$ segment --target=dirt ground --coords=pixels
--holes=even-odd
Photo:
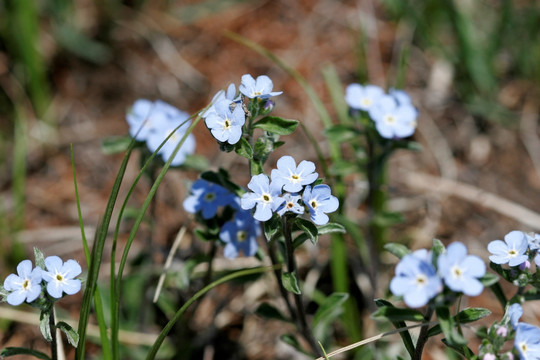
[[[403,212],[406,220],[392,231],[393,241],[405,241],[413,248],[429,247],[434,237],[444,242],[461,241],[468,245],[470,252],[487,260],[486,243],[501,238],[511,230],[540,231],[540,169],[538,165],[538,104],[526,96],[527,85],[508,81],[498,98],[515,113],[515,122],[510,128],[479,120],[470,114],[454,89],[452,65],[410,42],[410,28],[388,20],[379,6],[368,1],[260,1],[227,3],[221,11],[191,12],[185,1],[167,13],[149,6],[142,13],[124,5],[110,34],[112,59],[103,65],[91,64],[57,48],[48,48],[49,76],[54,95],[52,109],[55,127],[52,131],[40,127],[37,120],[30,120],[25,229],[15,236],[29,249],[37,245],[44,253],[75,258],[84,265],[70,159],[70,143],[73,147],[83,217],[89,239],[103,213],[122,155],[106,155],[101,150],[101,142],[108,137],[126,135],[128,128],[125,119],[126,110],[139,98],[160,99],[192,114],[205,106],[217,91],[232,82],[238,85],[242,74],[269,75],[274,83],[274,89],[285,92],[276,101],[276,115],[301,120],[326,149],[321,122],[307,96],[295,80],[273,63],[226,36],[226,31],[237,33],[269,49],[306,78],[331,110],[331,102],[320,70],[328,63],[335,67],[344,86],[359,79],[359,38],[367,37],[367,74],[371,83],[386,87],[394,73],[398,48],[404,44],[411,46],[405,86],[419,110],[418,129],[413,138],[423,146],[420,152],[399,152],[392,158],[389,168],[390,210]],[[261,299],[278,300],[272,279],[250,285],[243,294],[230,288],[216,291],[197,307],[190,325],[191,329],[215,338],[222,336],[242,346],[233,359],[284,359],[301,358],[277,339],[284,331],[279,323],[263,320],[251,314]],[[170,171],[158,193],[157,218],[153,240],[163,252],[156,261],[162,261],[177,232],[189,220],[181,204],[187,193],[186,182],[198,175],[194,172]],[[220,153],[217,145],[202,122],[195,130],[197,153],[206,157],[212,168],[227,167],[240,184],[247,184],[246,163],[236,155]],[[28,345],[47,351],[35,327],[12,322],[0,338],[0,347]],[[307,244],[298,258],[304,273],[320,278],[320,265],[327,261],[329,239],[322,239],[317,248]],[[288,143],[278,152],[315,161],[316,156],[305,135],[299,131],[284,140]],[[365,190],[364,179],[351,177],[347,179],[352,198],[347,213],[362,222],[366,209],[355,205]],[[11,212],[14,203],[10,179],[0,175],[3,208]],[[89,33],[99,28],[92,5],[77,10]],[[383,255],[384,264],[389,269],[379,277],[382,296],[391,276],[395,258]],[[136,207],[142,203],[149,187],[148,181],[138,186],[130,205]],[[469,300],[469,304],[498,309],[487,290],[484,296]],[[75,316],[80,296],[61,302],[65,314]],[[202,359],[219,359],[219,344],[208,343]],[[249,264],[250,259],[240,259],[236,262],[221,259],[216,266],[239,267]],[[131,161],[126,176],[127,184],[137,176],[137,161]],[[366,337],[380,332],[366,313]],[[185,259],[195,244],[190,240],[181,246],[179,258]],[[444,355],[433,340],[428,352],[433,359]],[[231,299],[215,319],[209,315],[222,304],[223,298]],[[126,240],[130,224],[122,228],[121,240]],[[142,240],[135,243],[133,254],[145,246]],[[202,330],[214,327],[214,335]],[[269,166],[275,165],[276,156],[269,160]],[[351,242],[351,255],[357,251]],[[120,197],[128,191],[123,187]]]

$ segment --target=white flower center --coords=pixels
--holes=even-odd
[[[28,290],[31,286],[31,281],[29,279],[25,279],[22,284],[21,286],[23,290]]]
[[[294,207],[294,203],[292,202],[287,202],[286,207],[288,209],[290,209]]]
[[[396,122],[396,118],[392,115],[385,115],[383,119],[385,123],[389,124],[390,125],[395,124]]]
[[[224,121],[223,126],[223,130],[231,130],[232,125],[232,121],[230,119],[226,118]]]
[[[518,252],[514,249],[512,249],[508,251],[508,257],[513,258],[517,256],[518,254]]]
[[[414,282],[417,287],[424,287],[427,283],[427,277],[423,274],[418,274],[416,277]]]
[[[461,268],[456,265],[454,265],[451,269],[450,271],[453,277],[457,279],[461,279],[463,276],[464,272]]]
[[[258,96],[262,95],[262,92],[260,91],[253,91],[253,96]]]
[[[362,98],[361,101],[362,105],[366,107],[368,107],[372,105],[372,100],[369,98]]]
[[[272,202],[272,198],[270,194],[266,193],[263,193],[261,197],[261,199],[264,203],[268,204]]]
[[[301,181],[303,179],[299,176],[301,175],[295,174],[291,174],[289,177],[289,181],[293,183],[297,183]]]
[[[312,199],[309,203],[313,209],[317,208],[318,206],[318,205],[317,201],[313,199],[313,201]]]

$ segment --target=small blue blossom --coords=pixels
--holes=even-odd
[[[515,330],[518,326],[519,320],[523,314],[523,310],[522,306],[518,303],[513,303],[515,304],[510,305],[507,310],[507,315],[510,323]]]
[[[216,113],[215,108],[215,104],[222,100],[228,100],[237,104],[241,102],[240,96],[237,96],[236,88],[235,84],[231,83],[228,87],[226,91],[224,90],[219,90],[214,96],[212,100],[209,108],[205,111],[200,113],[201,118],[207,118],[211,114]]]
[[[530,250],[536,250],[540,249],[540,234],[533,233],[527,234],[529,233],[525,233],[528,243],[528,246]]]
[[[242,76],[241,84],[239,88],[240,92],[250,99],[257,98],[266,99],[272,96],[277,96],[283,93],[282,91],[276,92],[272,92],[273,86],[273,82],[268,76],[264,75],[258,76],[256,80],[249,74],[246,74]]]
[[[41,293],[42,270],[38,267],[32,269],[32,262],[29,260],[22,260],[17,267],[17,274],[10,274],[5,280],[3,286],[5,290],[10,291],[10,293],[5,300],[11,305],[16,306],[21,304],[25,301],[30,303],[37,299]]]
[[[303,201],[308,207],[312,221],[317,225],[324,225],[329,221],[329,217],[325,214],[336,211],[339,206],[339,202],[337,198],[331,194],[331,190],[329,186],[324,184],[314,185],[313,190],[310,185],[306,187],[303,193]]]
[[[431,260],[425,261],[423,256],[419,258],[413,253],[404,256],[395,268],[395,276],[390,283],[390,291],[397,296],[402,296],[406,305],[413,308],[421,307],[425,305],[442,290],[442,286],[441,279],[438,277],[435,269],[431,263]]]
[[[272,213],[284,202],[284,199],[280,197],[281,191],[281,187],[273,183],[271,185],[267,176],[263,174],[253,176],[247,187],[253,192],[244,193],[241,199],[241,207],[245,210],[251,209],[256,206],[256,210],[253,216],[256,220],[263,221],[267,221],[272,217]]]
[[[485,263],[478,257],[473,255],[467,255],[467,248],[460,242],[455,242],[448,246],[446,252],[439,256],[437,262],[438,269],[446,285],[452,290],[456,292],[462,292],[466,295],[471,296],[477,296],[483,291],[483,285],[478,279],[484,276],[486,271]]]
[[[363,86],[357,83],[348,85],[346,89],[345,100],[350,107],[354,109],[368,111],[374,104],[378,102],[379,98],[384,95],[383,89],[377,86],[373,85],[369,85]]]
[[[417,112],[415,108],[409,104],[399,104],[394,97],[387,95],[383,95],[369,110],[369,115],[375,123],[376,128],[378,132],[383,138],[390,139],[400,139],[410,136],[415,132]]]
[[[290,156],[282,156],[277,162],[277,169],[272,169],[271,176],[272,181],[283,185],[283,190],[291,192],[298,192],[302,190],[303,186],[311,184],[317,180],[318,174],[315,170],[315,165],[313,162],[304,160],[297,166],[295,160]]]
[[[519,231],[512,231],[504,236],[504,242],[500,240],[494,240],[488,244],[488,251],[492,254],[489,258],[494,264],[503,264],[507,263],[511,266],[517,266],[527,261],[528,256],[525,254],[528,248],[528,243],[527,238],[523,232]]]
[[[161,156],[164,162],[168,161],[177,146],[181,141],[190,125],[190,121],[185,121],[189,119],[189,114],[176,109],[176,112],[170,112],[175,116],[160,116],[155,118],[152,124],[152,128],[146,139],[149,150],[155,152],[166,138],[172,133],[171,137],[165,143],[158,152]],[[196,144],[194,136],[190,133],[187,137],[174,158],[171,162],[171,166],[179,166],[185,162],[186,156],[194,153]],[[183,125],[176,129],[182,122]]]
[[[171,119],[182,118],[187,119],[187,115],[176,108],[162,101],[158,100],[154,102],[146,99],[139,99],[134,104],[126,116],[126,120],[129,126],[129,132],[132,137],[139,141],[146,141],[149,135],[154,129],[154,123],[159,119]],[[176,125],[180,125],[179,121]]]
[[[81,290],[81,281],[74,278],[81,274],[82,270],[80,265],[76,261],[71,259],[63,262],[61,258],[57,256],[50,256],[45,259],[45,264],[47,271],[42,271],[43,280],[47,281],[47,291],[49,295],[55,298],[61,298],[64,292],[65,294],[72,295]]]
[[[301,196],[295,193],[291,194],[292,193],[285,193],[282,197],[284,201],[277,210],[278,215],[283,216],[287,212],[292,212],[300,215],[304,213],[304,207],[298,202],[301,200]]]
[[[219,237],[226,245],[224,249],[224,256],[228,258],[236,258],[241,250],[245,256],[254,256],[258,248],[257,239],[262,233],[260,223],[256,220],[254,218],[249,211],[244,211],[240,210],[235,215],[234,219],[225,223],[221,229]]]
[[[219,185],[207,181],[203,179],[199,179],[194,182],[191,188],[191,195],[184,200],[183,205],[186,211],[194,214],[200,211],[203,218],[208,219],[213,218],[216,214],[220,206],[224,206],[233,203],[233,195],[226,189]]]
[[[517,350],[519,354],[521,360],[525,360],[540,359],[540,328],[526,323],[519,323],[516,329],[516,333],[514,341],[514,346]]]
[[[391,95],[396,100],[399,105],[412,105],[412,102],[410,97],[406,91],[395,89],[390,89],[389,91],[389,95]]]
[[[242,135],[242,128],[245,123],[245,113],[241,106],[235,105],[229,100],[225,99],[220,101],[215,104],[215,112],[210,114],[205,120],[206,125],[210,130],[212,134],[218,141],[225,142],[232,144],[236,144],[240,139]],[[231,105],[235,108],[231,110]]]

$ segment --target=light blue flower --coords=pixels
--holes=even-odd
[[[311,220],[317,225],[323,225],[329,222],[329,217],[325,214],[336,211],[339,206],[339,202],[337,198],[331,194],[331,190],[329,186],[324,184],[320,184],[313,187],[307,186],[304,191],[302,198],[305,205],[307,205],[310,213]]]
[[[390,291],[397,296],[402,296],[406,305],[413,308],[421,307],[425,305],[442,290],[442,283],[430,261],[426,261],[422,258],[418,257],[413,253],[404,256],[395,268],[395,276],[390,283]]]
[[[230,144],[236,144],[240,139],[242,135],[242,128],[245,123],[245,113],[241,106],[235,104],[229,100],[225,99],[226,100],[221,100],[214,105],[215,112],[210,114],[205,120],[206,125],[210,130],[212,134],[218,141],[227,142]],[[234,109],[231,110],[231,104]]]
[[[462,292],[466,295],[471,296],[477,296],[482,292],[484,287],[478,279],[485,275],[486,269],[485,263],[478,257],[473,255],[467,255],[467,249],[465,245],[460,242],[454,242],[447,247],[446,252],[441,254],[437,260],[438,269],[446,285],[452,290],[456,292]]]
[[[284,202],[284,199],[280,197],[281,191],[281,187],[273,183],[271,185],[267,176],[263,174],[259,174],[252,177],[252,178],[247,186],[252,192],[244,193],[241,199],[241,205],[242,209],[247,210],[256,207],[255,213],[253,215],[256,220],[263,221],[267,221],[272,217],[272,213]]]
[[[518,303],[513,303],[515,304],[510,305],[507,310],[507,314],[509,322],[515,330],[517,328],[519,321],[519,320],[523,314],[523,310],[522,306]]]
[[[350,107],[354,109],[368,111],[374,104],[378,102],[379,98],[384,95],[383,89],[377,86],[373,85],[367,85],[363,86],[359,84],[354,83],[347,86],[345,96],[345,101]]]
[[[221,186],[203,179],[199,179],[192,184],[191,191],[191,195],[186,198],[183,203],[184,208],[187,212],[195,214],[200,211],[203,218],[208,219],[213,218],[216,214],[219,207],[232,204],[234,195],[229,191]]]
[[[183,112],[172,106],[162,101],[158,100],[154,102],[146,99],[138,99],[133,105],[126,115],[126,119],[129,126],[129,132],[132,137],[139,141],[146,141],[150,133],[154,128],[154,124],[157,119],[166,119],[187,118]]]
[[[10,274],[5,280],[3,286],[5,290],[10,291],[10,293],[5,300],[11,305],[16,306],[21,304],[25,301],[30,303],[37,299],[41,293],[41,289],[42,273],[40,267],[32,268],[32,262],[29,260],[22,260],[17,267],[17,274]]]
[[[299,192],[302,190],[303,186],[311,184],[317,180],[318,174],[315,170],[315,165],[313,162],[304,160],[297,166],[293,157],[289,156],[282,156],[277,162],[277,169],[273,169],[271,173],[271,178],[273,182],[283,185],[283,190],[291,192]]]
[[[529,233],[531,234],[525,233],[528,243],[528,246],[530,250],[536,250],[540,249],[540,234],[534,233]]]
[[[500,240],[494,240],[488,244],[488,251],[492,254],[489,258],[494,264],[503,264],[507,263],[511,266],[517,266],[528,260],[528,256],[525,254],[528,248],[528,242],[524,233],[520,231],[512,231],[504,236],[504,242]]]
[[[272,96],[277,96],[283,93],[282,91],[276,92],[272,92],[273,86],[273,82],[268,76],[264,75],[258,76],[256,80],[249,74],[246,74],[242,76],[241,84],[239,88],[240,92],[250,99],[257,98],[266,99]]]
[[[205,111],[200,113],[201,118],[207,118],[211,114],[216,114],[215,105],[216,103],[222,100],[228,100],[237,104],[241,103],[241,97],[237,95],[235,83],[231,83],[228,87],[226,91],[224,90],[220,90],[216,93],[212,99],[210,107]]]
[[[410,97],[407,92],[397,89],[390,89],[389,91],[389,95],[391,95],[397,101],[399,105],[412,105],[412,102]]]
[[[177,111],[171,111],[169,115],[156,116],[152,123],[152,128],[147,137],[147,145],[150,151],[155,152],[166,138],[172,133],[172,135],[158,152],[161,156],[164,162],[168,161],[172,155],[176,147],[181,141],[189,127],[191,122],[187,121],[190,115],[174,108]],[[194,136],[190,132],[174,158],[171,162],[171,166],[178,166],[184,163],[187,155],[193,154],[195,150],[196,144]],[[175,130],[181,123],[182,125],[175,132]]]
[[[519,323],[516,329],[516,333],[514,341],[514,346],[517,350],[519,354],[521,360],[525,360],[540,359],[540,328],[526,323]]]
[[[81,290],[81,281],[74,278],[81,274],[82,270],[80,265],[74,260],[70,259],[64,263],[60,257],[56,256],[50,256],[45,259],[45,264],[47,271],[43,270],[42,274],[43,280],[47,281],[47,291],[49,295],[55,298],[61,298],[64,292],[65,294],[72,295]]]
[[[292,212],[300,215],[304,213],[304,207],[298,202],[301,200],[301,196],[295,193],[291,194],[292,193],[287,193],[282,196],[282,198],[284,201],[277,210],[278,215],[283,216],[287,212]]]
[[[235,215],[234,219],[225,223],[222,227],[219,236],[222,241],[226,243],[224,250],[224,256],[228,258],[236,258],[241,250],[245,256],[254,256],[258,248],[257,239],[262,233],[260,224],[250,213],[252,212],[240,210]]]
[[[415,108],[409,104],[398,104],[395,98],[389,95],[383,95],[369,110],[369,115],[375,123],[376,128],[378,132],[383,138],[392,139],[400,139],[410,136],[415,132],[417,112]]]

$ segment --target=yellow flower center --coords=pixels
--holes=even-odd
[[[237,232],[237,238],[238,242],[242,242],[246,241],[247,237],[247,232],[242,230],[241,230]]]

